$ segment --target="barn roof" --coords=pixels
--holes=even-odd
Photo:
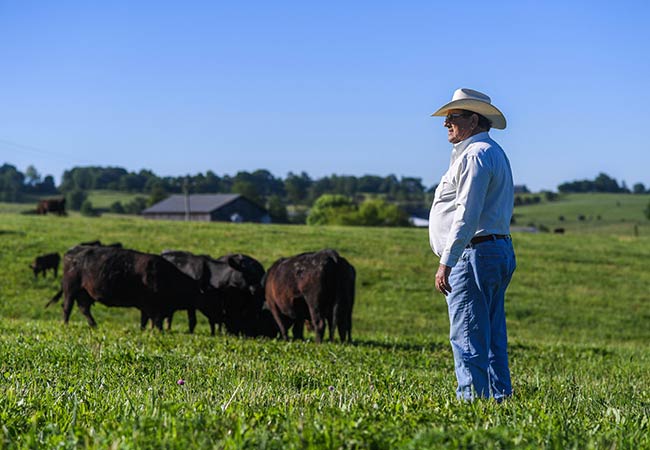
[[[218,209],[243,196],[239,194],[191,194],[188,199],[191,213],[209,213]],[[144,210],[142,214],[161,213],[185,213],[185,195],[171,195],[171,196],[152,206]]]

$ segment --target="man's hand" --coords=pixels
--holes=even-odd
[[[448,295],[451,291],[451,287],[449,283],[449,275],[451,271],[451,267],[447,266],[443,264],[440,264],[435,277],[435,285],[437,290],[444,295]]]

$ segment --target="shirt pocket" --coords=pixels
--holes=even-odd
[[[436,189],[434,199],[434,203],[446,203],[452,200],[456,197],[456,186],[452,183],[448,181],[443,179],[439,185]]]

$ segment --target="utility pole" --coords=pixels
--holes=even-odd
[[[183,187],[185,206],[185,221],[190,221],[190,209],[189,188],[189,181],[188,177],[186,177],[183,183]]]

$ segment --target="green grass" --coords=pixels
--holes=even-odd
[[[620,235],[634,235],[636,225],[636,232],[645,236],[650,236],[650,221],[644,216],[644,211],[650,203],[650,195],[592,193],[594,194],[564,194],[557,201],[516,207],[514,213],[517,226],[524,226],[531,224],[538,226],[543,225],[552,230],[560,227],[569,232],[583,233],[614,233]],[[584,220],[580,220],[578,216],[584,216]]]
[[[92,204],[94,209],[99,209],[108,210],[113,203],[119,201],[124,205],[130,202],[138,196],[147,198],[147,194],[132,194],[118,191],[100,190],[92,190],[87,192],[87,198]],[[23,201],[19,203],[10,203],[0,202],[0,213],[21,213],[30,211],[35,212],[37,202],[40,198],[61,197],[61,194],[54,194],[41,196],[33,195],[24,195]]]
[[[399,229],[162,222],[125,217],[41,217],[3,213],[0,222],[0,448],[403,448],[650,448],[650,305],[648,301],[650,237],[616,233],[605,227],[599,233],[514,234],[518,267],[506,299],[515,397],[502,405],[483,400],[468,404],[456,402],[452,357],[447,338],[448,324],[444,299],[433,291],[433,280],[437,261],[428,248],[426,229]],[[233,251],[249,253],[268,267],[277,257],[334,246],[356,266],[358,275],[353,327],[354,345],[305,342],[288,342],[209,335],[207,320],[200,316],[196,334],[188,336],[186,317],[177,314],[172,332],[139,331],[137,311],[96,305],[93,310],[100,327],[92,331],[75,308],[69,327],[62,327],[60,307],[42,307],[60,286],[60,279],[34,279],[27,264],[38,254],[64,250],[83,240],[121,241],[125,246],[155,253],[170,247],[218,256]]]
[[[120,202],[123,206],[130,202],[137,197],[143,197],[147,198],[148,194],[132,194],[116,191],[100,190],[88,191],[88,199],[92,204],[94,209],[108,209],[115,202]]]

